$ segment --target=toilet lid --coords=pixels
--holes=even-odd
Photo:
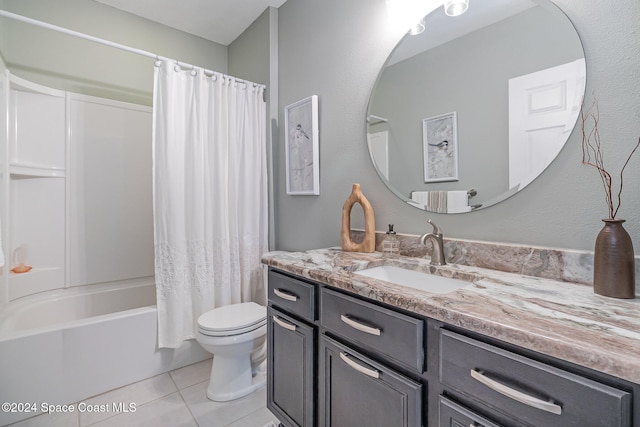
[[[221,307],[211,310],[201,315],[198,319],[198,326],[202,331],[219,332],[225,332],[252,329],[251,326],[257,326],[266,322],[266,307],[257,304],[253,302],[234,304]]]

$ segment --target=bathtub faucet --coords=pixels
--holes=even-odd
[[[428,222],[433,228],[433,232],[425,234],[420,237],[421,244],[426,245],[427,240],[431,240],[433,246],[431,256],[431,265],[446,265],[444,253],[443,236],[442,230],[434,223],[429,218]]]

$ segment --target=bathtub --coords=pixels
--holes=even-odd
[[[8,402],[40,408],[43,403],[56,404],[68,404],[77,402],[100,393],[211,357],[194,340],[186,341],[179,349],[157,349],[157,314],[155,295],[155,284],[152,278],[115,283],[84,286],[40,293],[11,302],[0,313],[0,403]],[[6,412],[0,412],[0,425],[5,425],[37,414],[32,412]]]

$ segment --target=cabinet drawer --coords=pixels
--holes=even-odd
[[[319,379],[320,383],[319,426],[347,427],[364,426],[395,427],[422,427],[422,385],[382,364],[376,362],[326,336],[321,336],[320,343]]]
[[[465,394],[493,409],[520,420],[529,425],[544,426],[630,426],[632,394],[626,392],[479,341],[445,330],[440,331],[440,381],[446,386]]]
[[[445,427],[468,426],[475,427],[502,427],[498,424],[494,423],[466,408],[450,400],[443,396],[439,396],[438,410],[439,416],[438,427]]]
[[[316,317],[315,306],[316,285],[312,284],[285,275],[270,269],[268,276],[268,298],[271,303],[282,308],[291,313],[310,321],[314,321]]]
[[[380,353],[385,356],[412,370],[422,373],[424,365],[424,354],[423,345],[424,321],[334,291],[323,287],[321,294],[321,325],[334,333],[367,349]]]

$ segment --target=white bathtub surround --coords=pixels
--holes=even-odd
[[[128,282],[80,287],[41,293],[10,303],[0,316],[0,360],[17,362],[0,364],[0,402],[28,402],[62,404],[79,401],[103,392],[211,357],[194,340],[186,341],[178,349],[157,349],[157,311],[155,305],[155,285],[152,279],[140,279]],[[0,426],[29,417],[30,413],[9,413],[1,412]]]
[[[8,136],[6,155],[0,156],[0,169],[7,172],[2,179],[4,189],[0,195],[0,212],[4,254],[6,259],[5,273],[22,262],[34,268],[25,273],[0,275],[0,295],[4,303],[45,291],[154,275],[153,252],[151,154],[151,107],[57,90],[25,80],[6,70],[0,79],[0,110],[6,111]],[[19,248],[28,248],[28,256],[12,261],[11,254],[22,252]]]
[[[90,412],[42,415],[12,425],[12,427],[81,427],[90,426],[101,427],[114,426],[145,427],[149,426],[166,427],[184,426],[241,427],[274,427],[279,422],[266,408],[266,392],[262,391],[238,400],[224,404],[207,400],[205,394],[211,359],[202,361],[80,401],[86,405],[108,405],[116,402],[135,403],[136,411],[127,413],[119,412]],[[77,408],[80,402],[72,403]]]
[[[12,302],[5,307],[0,314],[0,341],[8,338],[59,329],[80,322],[87,322],[89,318],[94,318],[128,310],[150,307],[155,306],[155,283],[152,277],[93,285],[81,286],[38,293]]]
[[[262,86],[236,82],[234,78],[220,75],[206,76],[201,68],[182,70],[173,62],[157,61],[154,80],[154,186],[155,269],[158,292],[159,347],[177,348],[185,339],[195,338],[197,317],[212,308],[248,301],[265,302],[260,257],[267,249],[266,112]]]

